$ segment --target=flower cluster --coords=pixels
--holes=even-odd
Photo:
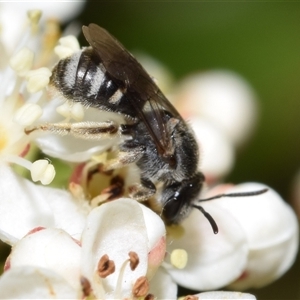
[[[75,36],[60,37],[59,24],[54,20],[38,24],[42,13],[37,10],[30,10],[20,39],[2,43],[3,55],[0,61],[0,186],[0,240],[12,247],[0,279],[0,298],[139,299],[177,299],[177,285],[198,291],[216,290],[227,286],[234,290],[244,290],[251,287],[261,287],[280,277],[292,264],[298,249],[298,224],[295,214],[277,193],[269,187],[267,193],[244,198],[241,193],[262,190],[265,186],[258,183],[248,183],[234,186],[227,184],[217,185],[233,166],[235,150],[251,132],[256,114],[256,106],[253,93],[244,81],[235,74],[222,71],[199,74],[186,79],[170,97],[184,117],[189,118],[201,148],[200,158],[207,181],[207,185],[199,197],[204,200],[215,195],[232,194],[236,196],[200,203],[218,224],[219,234],[214,234],[207,219],[195,209],[178,225],[166,226],[152,202],[142,203],[128,198],[129,190],[139,179],[137,167],[133,165],[109,172],[100,171],[99,164],[104,164],[118,142],[117,138],[79,141],[75,136],[57,135],[32,129],[44,124],[58,124],[114,120],[119,122],[122,117],[61,99],[48,85],[52,72],[52,66],[59,60],[81,50]],[[49,187],[55,175],[55,170],[49,158],[57,158],[70,164],[72,171],[66,189]],[[204,292],[185,299],[256,299],[245,292]],[[161,75],[162,67],[144,58],[142,62],[152,75],[159,79],[162,89],[168,92],[168,84]],[[17,174],[14,165],[19,165],[30,170],[31,180]],[[34,160],[37,148],[50,157]],[[41,181],[42,185],[31,182]]]

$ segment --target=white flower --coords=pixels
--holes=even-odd
[[[15,244],[6,264],[6,272],[17,271],[7,279],[8,275],[4,274],[0,279],[0,287],[3,281],[8,285],[12,285],[14,280],[18,280],[18,272],[33,272],[37,277],[35,270],[47,270],[48,274],[41,273],[42,278],[46,276],[55,277],[56,282],[61,279],[60,286],[66,283],[66,288],[70,290],[70,297],[75,294],[79,295],[83,289],[84,296],[93,295],[97,298],[106,299],[112,298],[117,299],[144,297],[150,293],[149,282],[164,258],[165,252],[165,228],[163,223],[157,215],[147,208],[130,199],[120,199],[102,205],[92,210],[86,220],[85,228],[82,234],[81,242],[77,243],[71,236],[61,229],[50,228],[46,229],[41,228],[33,231]],[[31,282],[18,293],[23,296],[29,293],[33,297],[38,298],[47,293],[48,288],[39,280],[35,283]],[[176,287],[173,285],[172,294],[176,294]],[[4,294],[12,297],[5,288]],[[31,287],[35,284],[36,290]]]
[[[47,227],[54,227],[64,229],[75,238],[79,239],[81,235],[85,222],[85,220],[88,210],[82,206],[80,201],[75,198],[68,192],[63,190],[40,186],[35,185],[30,181],[15,174],[11,168],[5,164],[0,164],[0,178],[5,178],[5,180],[0,180],[0,239],[8,244],[13,245],[18,241],[32,229],[40,226]]]
[[[297,217],[294,212],[286,202],[273,190],[269,188],[268,192],[257,197],[238,198],[228,198],[224,201],[218,203],[235,217],[242,226],[246,234],[249,247],[249,254],[246,267],[238,280],[231,284],[231,288],[242,290],[253,287],[261,287],[270,283],[278,278],[286,272],[294,262],[298,251],[298,246],[299,242],[298,237],[299,233]],[[264,187],[263,184],[253,183],[239,185],[225,192],[236,192],[258,190]]]
[[[193,210],[190,216],[181,223],[185,233],[176,238],[174,234],[170,236],[172,242],[168,249],[168,253],[175,248],[182,248],[186,250],[188,255],[188,263],[184,269],[176,269],[168,264],[167,269],[174,281],[185,287],[197,290],[204,290],[220,288],[233,282],[230,287],[238,290],[266,285],[281,276],[294,262],[298,248],[298,224],[295,214],[276,192],[270,189],[265,193],[260,195],[248,197],[226,197],[222,199],[201,203],[205,210],[210,213],[218,225],[219,231],[218,235],[213,235],[208,222],[198,211]],[[230,188],[226,186],[211,191],[209,197],[220,192],[233,193],[262,190],[266,186],[255,183],[249,183]]]
[[[23,37],[14,47],[14,51],[10,51],[7,44],[3,44],[2,63],[2,67],[0,73],[0,129],[1,133],[0,142],[0,162],[14,163],[28,169],[35,181],[40,181],[44,184],[49,184],[52,180],[55,174],[55,170],[46,159],[36,163],[32,163],[24,158],[30,147],[31,137],[25,133],[25,127],[31,124],[41,117],[43,111],[40,104],[45,100],[45,90],[52,72],[47,67],[37,68],[43,63],[49,63],[51,59],[51,55],[45,53],[50,46],[51,42],[50,37],[48,40],[49,45],[42,41],[41,30],[38,24],[39,19],[41,15],[41,11],[32,11],[28,13],[28,23],[24,30]],[[55,36],[54,32],[51,33]]]

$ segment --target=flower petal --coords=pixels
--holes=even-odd
[[[148,248],[151,249],[157,245],[157,244],[160,240],[162,236],[165,236],[166,232],[165,226],[161,218],[151,210],[145,206],[144,205],[140,205],[141,208],[143,213],[146,228],[147,232],[148,240],[149,241]]]
[[[248,252],[248,246],[245,234],[237,221],[216,203],[206,203],[202,205],[205,209],[214,219],[217,223],[219,228],[219,233],[214,235],[208,221],[195,208],[191,213],[189,217],[182,222],[184,232],[181,237],[177,238],[170,236],[169,241],[170,245],[167,250],[169,253],[175,249],[183,249],[187,251],[188,255],[188,261],[185,269],[177,269],[170,267],[167,269],[175,282],[187,288],[198,290],[203,290],[219,288],[227,284],[239,276],[246,264]]]
[[[267,192],[258,196],[246,197],[234,197],[222,199],[219,203],[223,208],[229,211],[244,229],[249,245],[250,252],[247,265],[241,278],[231,286],[235,289],[244,289],[252,287],[260,287],[269,283],[281,276],[294,263],[298,248],[298,224],[296,215],[293,211],[274,190],[270,189]],[[267,187],[258,183],[245,183],[225,191],[230,193],[261,190]]]
[[[5,272],[0,278],[0,298],[3,299],[80,299],[80,294],[72,287],[62,277],[50,270],[38,267],[30,266],[25,266],[23,267],[16,267]]]
[[[54,219],[50,207],[44,199],[44,195],[43,191],[30,181],[20,177],[13,172],[11,168],[4,164],[0,164],[0,178],[6,178],[0,181],[0,238],[5,242],[11,245],[28,233],[33,228],[40,226],[48,227],[54,225]]]
[[[53,227],[62,229],[69,233],[73,238],[80,240],[81,236],[83,230],[85,225],[86,217],[89,211],[85,205],[83,205],[87,203],[81,203],[81,199],[76,199],[67,191],[59,189],[53,188],[48,187],[38,186],[39,190],[43,193],[43,200],[50,206],[54,219],[53,223]]]
[[[79,289],[80,285],[80,264],[81,248],[72,237],[62,230],[46,228],[27,235],[14,246],[9,257],[9,262],[10,268],[29,265],[45,268],[54,271],[65,279],[75,289]]]
[[[177,299],[177,284],[173,281],[171,277],[163,268],[159,268],[155,275],[150,282],[150,294],[154,295],[155,299],[159,300],[162,299]]]
[[[148,241],[146,228],[142,209],[139,204],[131,199],[122,198],[102,205],[92,210],[87,219],[87,224],[82,236],[82,275],[90,281],[96,297],[101,298],[106,294],[110,294],[116,298],[120,297],[125,298],[132,296],[132,287],[138,278],[146,275],[147,270],[148,250]],[[97,267],[100,259],[106,255],[114,262],[115,267],[115,271],[105,278],[100,278]],[[139,258],[139,264],[133,272],[127,265],[122,275],[122,267],[129,257],[128,255],[131,251],[136,253]],[[121,290],[118,282],[121,278]]]
[[[151,210],[144,205],[140,204],[143,214],[147,233],[148,241],[148,247],[149,251],[148,256],[148,265],[147,278],[152,280],[153,275],[155,274],[158,268],[164,260],[166,252],[166,231],[165,226],[161,218]]]

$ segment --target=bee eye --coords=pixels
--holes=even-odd
[[[192,203],[198,195],[201,188],[201,185],[195,183],[199,183],[199,179],[202,174],[198,174],[190,180],[184,181],[165,187],[163,194],[163,203],[165,203],[163,210],[163,214],[167,222],[172,223],[178,223],[188,214],[192,207]]]

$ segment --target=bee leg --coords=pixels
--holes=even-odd
[[[147,200],[151,197],[156,193],[156,188],[154,184],[149,180],[147,179],[141,178],[141,184],[130,187],[129,192],[130,197],[138,201],[143,201]]]
[[[145,151],[145,147],[132,142],[133,141],[128,141],[121,145],[120,146],[120,150],[116,158],[109,160],[101,167],[101,171],[107,171],[116,169],[120,168],[137,161],[141,158]]]
[[[29,134],[35,131],[46,131],[60,135],[64,136],[67,135],[71,135],[77,138],[87,139],[92,140],[96,140],[116,135],[119,133],[119,126],[115,122],[111,121],[107,121],[105,122],[88,122],[66,123],[47,123],[37,126],[30,128],[26,128],[25,131],[26,134]]]

